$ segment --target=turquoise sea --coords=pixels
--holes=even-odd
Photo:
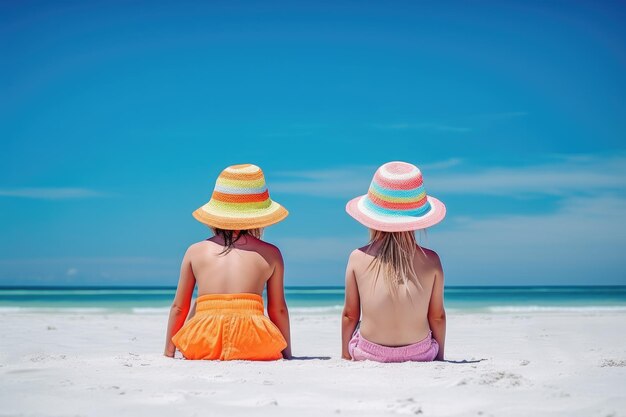
[[[502,312],[547,311],[595,310],[626,310],[626,286],[579,286],[467,287],[453,286],[445,288],[445,303],[448,311],[467,312]],[[54,311],[107,312],[131,312],[139,314],[157,313],[167,311],[175,293],[175,288],[164,287],[0,287],[0,312],[17,311],[29,312]],[[286,297],[290,311],[304,313],[325,313],[340,312],[344,294],[343,287],[286,287]]]

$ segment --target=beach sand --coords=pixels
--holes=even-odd
[[[0,416],[205,416],[224,415],[319,416],[328,415],[351,416],[414,415],[435,416],[626,416],[626,311],[576,311],[555,312],[448,313],[447,362],[388,364],[340,360],[339,334],[340,322],[338,315],[292,314],[293,351],[301,359],[268,363],[191,361],[164,358],[162,354],[166,314],[84,313],[54,313],[7,311],[0,314]]]

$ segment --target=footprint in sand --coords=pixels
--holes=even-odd
[[[626,367],[626,360],[605,359],[600,363],[600,367]]]
[[[41,370],[39,369],[14,369],[16,370],[12,370],[5,372],[8,374],[22,374],[40,372]]]
[[[416,402],[414,398],[410,397],[409,398],[397,400],[395,403],[388,405],[388,407],[392,412],[400,414],[415,415],[419,415],[424,413],[420,405]]]
[[[520,375],[501,371],[499,372],[489,372],[481,375],[478,379],[469,377],[461,379],[453,385],[457,386],[463,386],[475,382],[481,385],[512,387],[514,387],[522,385],[523,379]]]
[[[522,383],[522,377],[516,374],[500,371],[498,372],[490,372],[482,375],[479,381],[480,384],[485,385],[502,385],[510,387],[516,386],[520,386]]]
[[[278,406],[278,401],[274,399],[270,399],[268,400],[261,400],[256,403],[256,405],[261,407],[266,406]]]

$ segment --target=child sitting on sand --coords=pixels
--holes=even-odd
[[[291,357],[289,315],[284,297],[282,256],[278,248],[260,239],[262,228],[283,220],[288,214],[287,210],[270,199],[263,173],[258,166],[246,164],[227,167],[218,177],[211,200],[192,214],[197,220],[211,227],[215,234],[212,238],[191,245],[183,258],[178,286],[170,313],[166,336],[165,356],[173,357],[177,347],[186,359],[253,360],[273,360]],[[198,296],[194,311],[186,322],[196,282],[198,287]],[[265,315],[262,295],[266,285],[268,319]]]
[[[439,257],[434,251],[418,246],[415,239],[415,230],[426,228],[439,222],[444,218],[446,210],[444,204],[432,197],[426,195],[420,170],[416,166],[402,162],[390,162],[380,167],[375,174],[367,194],[351,200],[346,207],[347,212],[359,222],[370,228],[370,244],[351,252],[346,272],[345,299],[342,322],[342,357],[346,359],[386,362],[421,361],[443,360],[446,325],[446,319],[443,301],[443,273]],[[360,319],[359,329],[355,332]]]

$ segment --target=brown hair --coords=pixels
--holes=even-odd
[[[399,284],[408,284],[409,281],[415,281],[418,287],[421,287],[414,266],[414,258],[417,245],[414,231],[396,232],[387,232],[370,229],[370,245],[378,242],[380,245],[369,267],[375,269],[376,280],[382,274],[390,291],[395,293]]]
[[[261,228],[242,230],[237,231],[225,229],[213,228],[214,236],[220,236],[224,241],[224,248],[220,254],[220,255],[224,255],[230,252],[234,248],[234,244],[243,236],[249,235],[259,239],[261,238],[263,230]]]

